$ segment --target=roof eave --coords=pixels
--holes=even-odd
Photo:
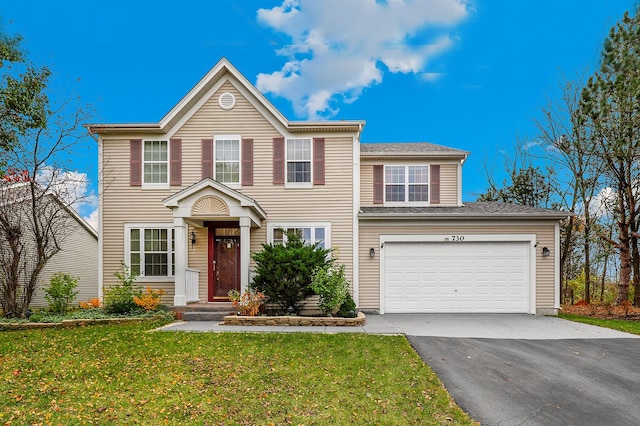
[[[391,157],[396,158],[404,158],[427,157],[433,158],[434,157],[465,159],[468,157],[469,153],[463,152],[413,152],[409,153],[405,152],[386,152],[382,153],[361,153],[361,159],[365,160],[369,159],[373,160],[387,158]]]
[[[395,219],[416,220],[420,219],[443,220],[467,220],[469,219],[480,220],[564,220],[572,215],[568,213],[560,214],[542,214],[538,215],[532,214],[466,214],[462,215],[442,213],[432,213],[428,214],[422,213],[359,213],[358,217],[365,220],[388,219]]]
[[[315,132],[358,132],[362,130],[366,122],[363,120],[355,120],[351,121],[343,120],[338,121],[290,121],[286,123],[287,129],[292,133]]]
[[[118,134],[163,134],[167,132],[157,123],[126,123],[122,124],[87,124],[83,126],[88,130],[90,134],[104,135],[105,134],[111,135]]]

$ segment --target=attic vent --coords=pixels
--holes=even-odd
[[[235,106],[236,100],[234,95],[228,92],[225,92],[219,96],[219,104],[221,108],[226,110],[230,110]]]

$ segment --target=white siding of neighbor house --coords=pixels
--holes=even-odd
[[[163,206],[163,199],[201,180],[201,139],[210,139],[219,134],[233,134],[252,139],[254,147],[254,185],[241,187],[238,191],[256,200],[269,217],[261,226],[251,231],[251,252],[259,251],[261,242],[266,242],[266,229],[269,222],[308,222],[331,221],[332,245],[340,250],[340,261],[346,265],[349,280],[352,276],[353,230],[353,189],[352,185],[353,139],[355,134],[297,134],[293,137],[325,137],[325,184],[303,189],[289,189],[272,183],[273,137],[289,137],[281,134],[231,83],[232,79],[225,83],[177,130],[169,137],[182,139],[182,186],[173,186],[168,190],[147,190],[129,186],[129,139],[162,139],[157,135],[132,135],[128,137],[103,136],[104,173],[103,216],[104,283],[106,288],[116,282],[114,275],[124,258],[124,225],[129,222],[142,223],[172,223],[172,212]],[[197,242],[193,249],[189,243],[189,267],[200,271],[199,295],[202,301],[207,299],[207,229],[189,228],[197,233]],[[139,284],[166,290],[163,303],[171,304],[173,300],[174,280],[146,281]],[[218,94],[230,92],[236,96],[236,106],[231,110],[222,110],[218,104]]]
[[[556,222],[550,221],[523,222],[513,221],[504,221],[500,223],[485,221],[433,221],[423,220],[419,222],[403,221],[383,221],[361,220],[360,227],[359,262],[360,266],[359,289],[359,308],[365,310],[378,310],[380,305],[380,262],[379,247],[380,235],[428,235],[441,234],[464,235],[493,234],[536,234],[538,245],[536,252],[536,308],[539,312],[544,311],[553,311],[555,304],[555,265],[554,261],[555,233]],[[551,257],[542,257],[541,248],[546,246],[552,250]],[[371,259],[369,252],[371,247],[376,248],[376,257]]]
[[[59,271],[79,278],[78,287],[74,290],[78,292],[74,302],[74,307],[79,302],[98,297],[98,243],[97,238],[81,225],[75,224],[73,230],[63,242],[61,251],[52,257],[45,267],[38,282],[38,286],[31,307],[44,307],[48,306],[43,288],[48,285],[53,275]]]

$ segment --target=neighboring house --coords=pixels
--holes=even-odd
[[[38,308],[49,306],[43,288],[48,285],[53,275],[60,272],[79,278],[75,303],[99,297],[98,272],[98,233],[71,208],[57,198],[53,193],[49,193],[43,200],[48,200],[52,205],[51,209],[41,204],[38,210],[47,216],[42,220],[44,224],[52,224],[53,231],[59,240],[60,251],[51,257],[38,277],[38,283],[29,307]],[[28,184],[23,183],[0,186],[0,204],[2,208],[7,208],[7,214],[2,216],[9,221],[16,221],[22,225],[22,243],[27,247],[26,252],[36,250],[31,229],[33,221],[29,217],[31,211]],[[0,234],[0,241],[5,245],[4,237]],[[30,259],[26,257],[22,260],[29,264]],[[54,234],[48,234],[49,239]]]
[[[231,288],[247,289],[252,267],[249,253],[261,250],[261,243],[287,242],[283,229],[298,229],[306,240],[337,249],[360,310],[386,312],[514,312],[555,314],[559,306],[559,222],[567,213],[494,203],[461,203],[462,167],[468,152],[426,143],[360,144],[363,121],[289,121],[224,58],[158,123],[88,125],[90,132],[99,136],[100,198],[99,281],[106,287],[117,282],[114,276],[123,261],[139,274],[138,283],[166,290],[166,302],[181,306],[194,301],[222,302]]]

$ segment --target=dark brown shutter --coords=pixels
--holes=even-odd
[[[253,186],[253,139],[242,139],[242,186]]]
[[[373,165],[373,193],[374,191],[373,200],[373,204],[383,204],[384,200],[384,165]]]
[[[182,184],[182,143],[181,139],[170,139],[170,185],[175,186],[181,186]]]
[[[203,139],[201,146],[201,178],[213,178],[213,139]]]
[[[430,165],[431,174],[430,178],[431,194],[431,204],[440,204],[440,165]]]
[[[285,142],[284,138],[279,137],[277,138],[273,138],[273,184],[285,184]]]
[[[142,140],[138,139],[134,140],[130,140],[130,186],[141,186],[142,182]]]
[[[314,185],[325,185],[325,138],[314,138],[313,141],[314,145],[313,150],[313,170],[313,181]]]

